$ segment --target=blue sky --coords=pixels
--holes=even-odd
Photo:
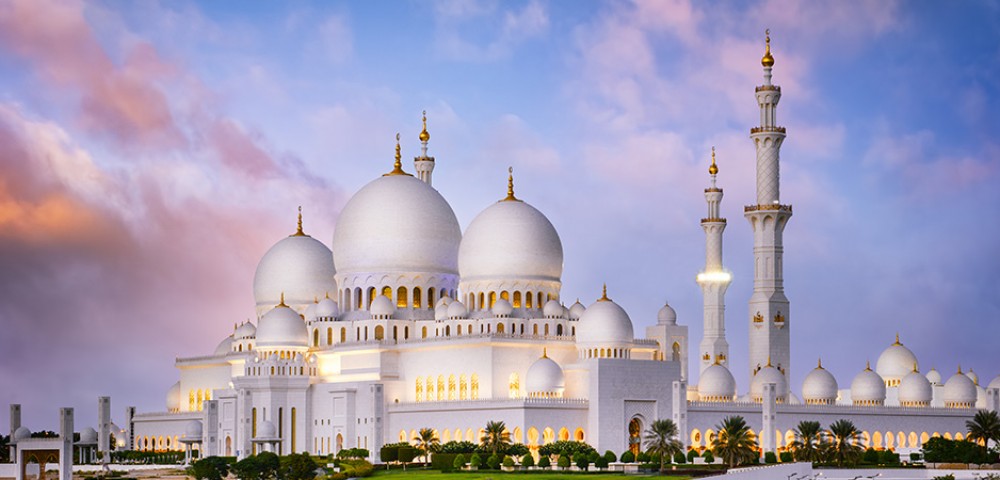
[[[0,175],[0,289],[1,349],[10,355],[0,368],[0,384],[21,386],[0,393],[0,403],[22,402],[29,421],[53,424],[58,405],[78,406],[88,423],[96,395],[111,393],[116,410],[133,403],[145,411],[163,409],[163,395],[176,378],[172,358],[206,353],[253,311],[251,280],[258,257],[293,228],[295,206],[304,205],[307,232],[329,243],[338,211],[353,192],[391,167],[395,132],[402,132],[404,158],[417,155],[420,112],[427,109],[436,186],[451,203],[463,227],[482,209],[505,194],[506,168],[514,166],[518,195],[543,211],[560,232],[565,250],[563,300],[592,302],[607,281],[610,296],[627,309],[640,333],[667,299],[690,328],[692,349],[701,336],[701,294],[693,279],[704,263],[702,218],[710,147],[717,147],[727,226],[724,261],[735,277],[727,297],[727,328],[736,379],[744,391],[752,244],[741,206],[753,202],[754,151],[747,134],[758,118],[752,89],[760,83],[764,28],[772,30],[774,82],[784,88],[778,119],[789,131],[782,153],[782,201],[796,208],[785,235],[787,293],[792,303],[793,391],[820,355],[843,387],[899,333],[927,371],[973,367],[985,382],[1000,372],[1000,357],[987,339],[1000,337],[1000,232],[995,211],[1000,203],[1000,8],[989,2],[584,2],[568,1],[484,2],[62,2],[13,0],[0,7]]]

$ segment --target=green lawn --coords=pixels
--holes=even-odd
[[[437,470],[422,470],[418,468],[405,470],[376,470],[373,476],[384,477],[388,480],[392,478],[404,478],[439,480],[494,480],[499,479],[522,480],[619,480],[638,477],[649,478],[654,478],[654,476],[646,475],[626,475],[619,473],[591,473],[569,472],[509,472],[493,471],[459,472],[443,473]],[[683,476],[655,476],[656,479],[671,480],[687,480],[691,477]]]

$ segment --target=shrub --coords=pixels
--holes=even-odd
[[[600,456],[593,462],[596,467],[603,470],[604,469],[608,468],[610,462],[606,456]]]
[[[933,480],[955,480],[955,476],[952,474],[948,474],[946,475],[933,477]]]
[[[538,450],[539,454],[544,456],[551,455],[560,455],[567,454],[571,456],[581,452],[589,453],[596,450],[591,446],[583,442],[573,441],[565,441],[562,440],[543,445]]]
[[[696,449],[690,449],[687,453],[687,462],[694,463],[696,457],[697,459],[699,455]]]
[[[516,443],[509,446],[504,453],[507,455],[514,457],[520,457],[530,453],[530,449],[522,443]]]
[[[873,448],[867,448],[863,454],[862,459],[863,463],[871,464],[875,464],[879,463],[879,452]]]
[[[526,454],[522,457],[521,461],[521,465],[525,467],[531,467],[535,465],[534,457],[530,454]]]
[[[768,451],[769,452],[765,452],[764,458],[765,464],[773,464],[777,463],[777,458],[774,452]]]
[[[500,463],[501,465],[501,460],[499,456],[495,454],[491,454],[487,459],[486,463],[489,468],[494,470],[499,469]]]
[[[197,480],[221,480],[228,475],[229,465],[226,460],[216,456],[210,456],[196,461],[187,469],[187,473]]]
[[[792,452],[788,451],[784,451],[779,454],[779,458],[782,463],[788,463],[793,462],[793,456]]]
[[[560,455],[558,459],[557,464],[559,467],[564,469],[569,467],[570,465],[570,457],[567,455]]]
[[[921,454],[917,452],[913,452],[909,454],[909,458],[911,462],[915,462],[921,460]]]
[[[316,476],[315,472],[319,466],[317,464],[308,453],[304,453],[294,454],[294,453],[280,458],[280,468],[278,478],[285,480],[312,480]]]
[[[509,468],[514,467],[515,463],[512,457],[508,456],[505,456],[502,463],[503,466]]]
[[[624,451],[620,457],[621,462],[626,463],[633,463],[635,460],[635,455],[630,451]]]
[[[683,452],[677,452],[674,456],[674,463],[679,464],[685,464],[686,462],[686,458]]]
[[[900,463],[900,458],[899,454],[894,452],[890,450],[885,450],[880,453],[879,458],[880,463],[888,465],[895,465]]]
[[[711,449],[706,449],[703,454],[702,457],[704,459],[705,463],[710,463],[708,464],[714,463],[714,456]],[[783,456],[784,454],[786,452],[783,452]]]
[[[471,454],[477,452],[477,445],[468,441],[450,441],[443,444],[439,447],[439,452],[444,453],[452,453],[456,454],[460,453],[467,454]]]
[[[373,475],[374,468],[372,464],[363,459],[348,459],[340,461],[340,466],[345,477],[346,478],[367,477]]]
[[[590,463],[589,455],[578,455],[579,458],[576,461],[576,466],[585,472],[588,468]]]
[[[351,448],[349,449],[343,449],[336,453],[337,458],[364,459],[369,457],[370,453],[367,449],[359,448]]]
[[[647,463],[650,461],[650,457],[648,453],[640,451],[636,456],[636,460],[640,463]]]
[[[380,449],[380,457],[383,462],[393,462],[399,460],[399,449],[404,448],[412,448],[410,444],[406,442],[396,442],[398,443],[387,444]]]
[[[455,455],[456,456],[453,462],[453,468],[457,470],[461,470],[466,465],[466,459],[464,454],[460,453]]]
[[[445,472],[450,472],[453,468],[456,457],[461,454],[447,453],[433,453],[431,456],[431,468]]]
[[[603,457],[609,464],[617,461],[617,457],[613,451],[609,450],[608,450],[604,453]]]
[[[543,468],[549,468],[551,465],[551,461],[549,456],[548,456],[542,455],[544,456],[541,456],[538,462],[538,467]]]
[[[482,464],[482,460],[480,455],[477,453],[473,453],[470,459],[469,465],[473,468],[475,469],[479,468]]]
[[[420,453],[418,449],[412,446],[407,446],[398,448],[397,453],[398,457],[398,461],[404,463],[409,463],[413,461]]]

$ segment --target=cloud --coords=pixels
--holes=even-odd
[[[509,58],[517,47],[527,41],[541,36],[547,32],[549,25],[549,16],[544,6],[538,0],[531,0],[519,9],[508,9],[501,11],[502,15],[497,15],[498,4],[492,3],[478,4],[474,2],[454,1],[437,3],[435,10],[435,40],[438,53],[445,58],[453,60],[479,62],[486,62]],[[495,18],[503,18],[498,23]]]
[[[349,59],[353,52],[353,37],[352,30],[349,23],[345,17],[340,15],[332,15],[323,22],[319,27],[319,34],[325,48],[327,58],[335,63],[340,63]]]

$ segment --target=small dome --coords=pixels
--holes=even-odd
[[[259,348],[276,347],[308,347],[308,331],[302,318],[286,305],[278,305],[260,319],[256,334],[256,343]]]
[[[443,296],[437,301],[436,306],[442,306],[442,305],[446,306],[450,305],[453,301],[453,299],[448,296]]]
[[[258,429],[258,434],[255,438],[262,439],[272,439],[277,437],[277,429],[272,421],[263,421]]]
[[[543,356],[534,362],[527,371],[525,385],[529,396],[535,397],[538,396],[548,397],[553,396],[561,396],[565,386],[564,376],[563,371],[559,365],[543,353]]]
[[[755,374],[751,381],[750,390],[750,396],[753,401],[758,402],[763,402],[763,387],[765,384],[772,383],[776,385],[776,401],[780,403],[784,402],[786,398],[786,392],[788,391],[787,382],[783,373],[769,363]]]
[[[439,302],[435,308],[435,312],[434,316],[435,320],[444,320],[448,319],[448,313],[449,305],[445,304]]]
[[[578,300],[570,307],[569,312],[569,320],[579,320],[582,316],[586,310],[586,307]]]
[[[80,433],[80,439],[79,443],[84,444],[92,444],[97,443],[98,438],[98,434],[94,429],[90,427],[85,427]]]
[[[179,411],[181,403],[181,386],[180,381],[178,381],[170,387],[166,395],[166,407],[168,412],[174,412]]]
[[[927,372],[926,377],[932,385],[942,385],[942,376],[937,370],[932,368],[931,370]]]
[[[838,384],[834,376],[820,364],[808,374],[803,382],[802,391],[803,400],[808,404],[814,404],[829,405],[834,404],[838,395]]]
[[[677,321],[677,316],[675,310],[666,302],[663,307],[659,311],[657,315],[658,325],[676,325]]]
[[[509,317],[513,311],[513,307],[510,302],[502,298],[496,300],[492,309],[493,316],[504,318],[502,317]]]
[[[898,399],[901,406],[929,406],[932,400],[933,392],[931,383],[925,376],[914,370],[902,379],[899,385],[898,392]]]
[[[885,381],[888,386],[897,386],[901,380],[913,370],[918,363],[915,355],[906,347],[901,344],[897,334],[896,341],[884,350],[878,358],[875,371]]]
[[[315,315],[318,318],[332,318],[339,315],[339,306],[336,301],[335,301],[327,297],[321,300],[316,304]]]
[[[868,366],[853,379],[851,386],[851,395],[852,403],[856,405],[883,405],[886,397],[886,388],[884,380]]]
[[[966,373],[965,371],[965,375],[972,380],[974,384],[978,386],[979,384],[979,378],[977,374],[970,368]]]
[[[192,420],[187,423],[185,430],[185,438],[190,440],[193,439],[202,439],[203,428],[201,420]]]
[[[233,335],[234,339],[241,340],[256,337],[256,328],[253,323],[248,321],[240,325],[236,330]]]
[[[584,314],[579,321],[576,334],[576,343],[589,344],[612,344],[631,343],[634,339],[633,325],[630,318],[623,308],[609,299],[605,295],[587,308]]]
[[[396,309],[390,298],[384,295],[378,295],[372,302],[369,309],[373,319],[378,319],[391,318]]]
[[[448,307],[447,313],[447,317],[451,319],[456,319],[467,318],[468,313],[467,309],[463,303],[459,301],[453,301]]]
[[[279,302],[279,298],[283,293],[285,302],[292,306],[305,306],[314,302],[315,298],[324,296],[328,292],[336,292],[334,263],[331,250],[321,242],[307,235],[294,234],[279,241],[265,253],[258,264],[254,277],[254,297],[259,312],[263,312]]]
[[[986,409],[988,400],[987,395],[986,389],[981,386],[977,385],[976,387],[977,393],[977,400],[975,406],[978,409]]]
[[[232,346],[234,339],[234,335],[230,335],[226,337],[219,343],[214,351],[214,356],[225,355],[232,351]]]
[[[16,442],[26,439],[30,438],[32,433],[28,428],[24,426],[19,426],[15,431],[13,435],[13,441]]]
[[[999,375],[993,379],[989,384],[987,388],[994,389],[1000,389],[1000,375]]]
[[[546,318],[562,318],[564,311],[562,305],[557,301],[553,299],[546,302],[543,308],[543,316]]]
[[[303,315],[306,321],[313,321],[317,318],[316,311],[317,303],[310,303],[306,308]]]
[[[976,386],[973,381],[959,370],[956,374],[952,375],[945,384],[943,389],[942,396],[946,407],[955,408],[971,408],[977,402],[977,395]]]
[[[723,402],[732,401],[736,394],[736,382],[730,371],[724,366],[718,363],[715,363],[707,368],[701,374],[697,388],[700,401]]]

